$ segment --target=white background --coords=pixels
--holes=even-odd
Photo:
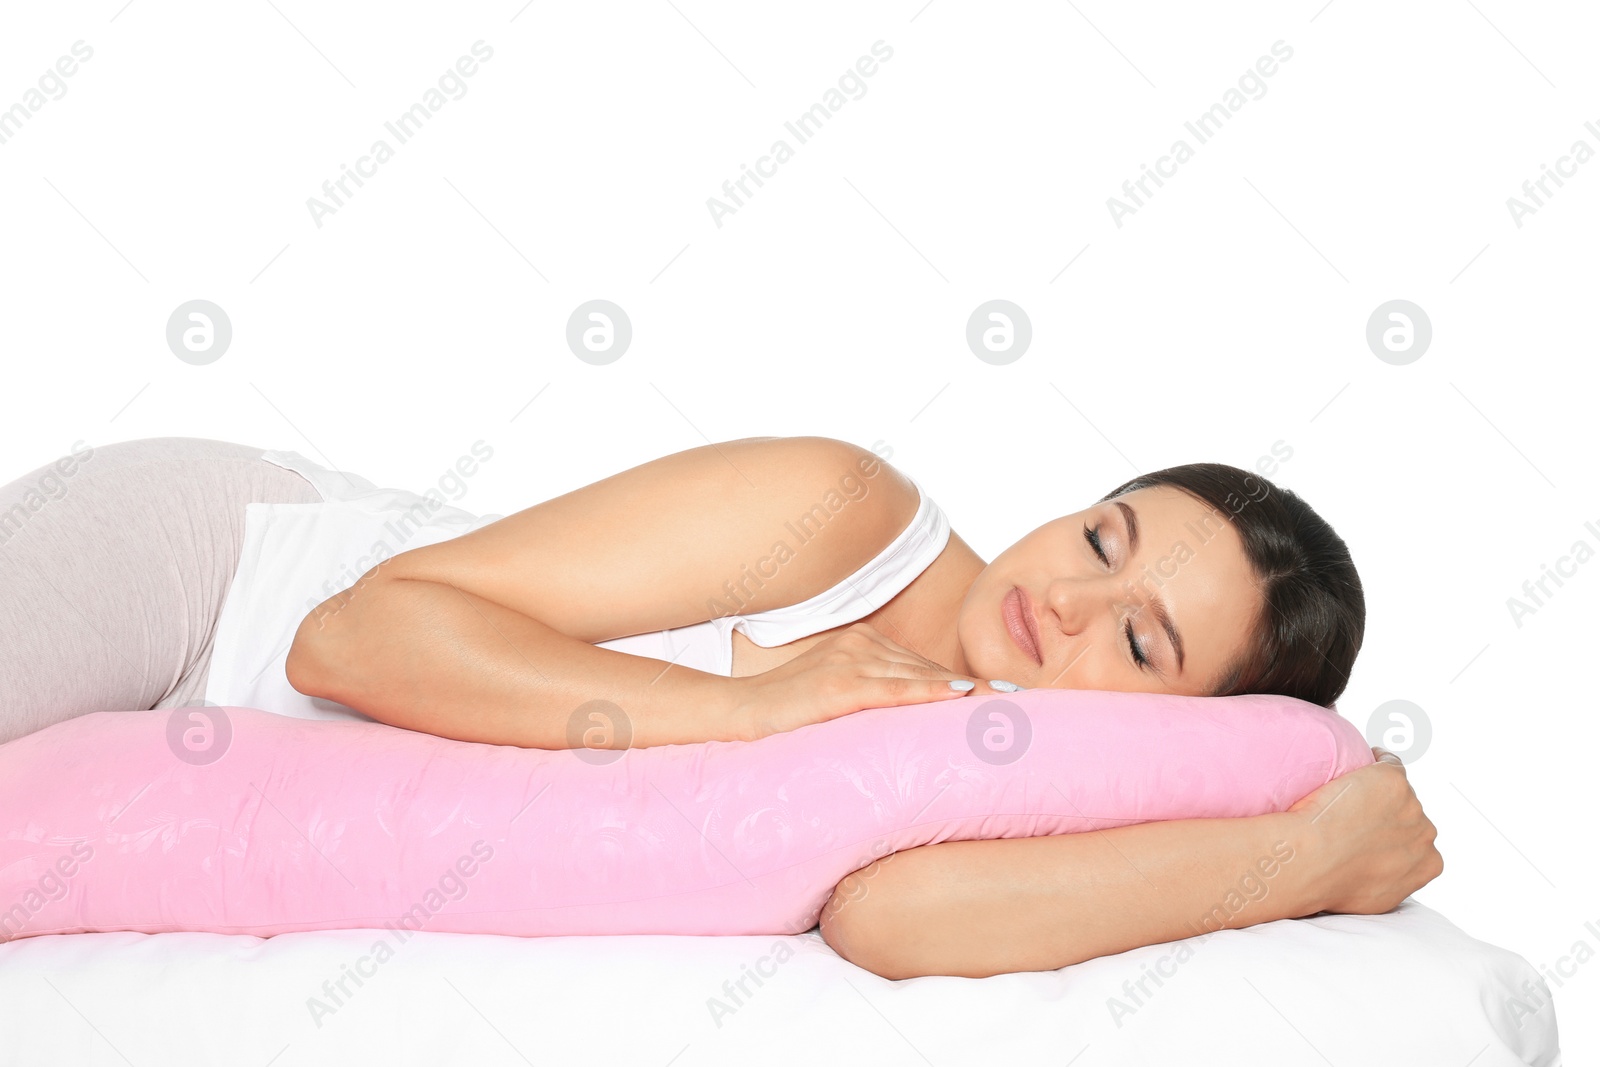
[[[1382,702],[1403,697],[1424,708],[1433,736],[1409,772],[1439,832],[1447,872],[1417,896],[1475,935],[1550,969],[1569,1063],[1600,1058],[1600,961],[1573,965],[1576,942],[1600,952],[1600,866],[1594,854],[1597,706],[1590,683],[1600,559],[1586,563],[1518,627],[1506,602],[1581,539],[1599,551],[1593,314],[1600,159],[1587,163],[1517,227],[1506,202],[1581,139],[1600,151],[1600,83],[1592,59],[1600,19],[1587,5],[1461,2],[1198,5],[823,3],[778,7],[691,0],[606,4],[313,5],[300,0],[227,4],[113,1],[5,8],[0,18],[0,108],[11,107],[80,39],[94,55],[0,147],[0,347],[6,371],[0,482],[87,444],[183,434],[286,449],[388,485],[428,489],[480,438],[495,451],[456,503],[475,513],[508,513],[663,453],[750,435],[821,434],[889,448],[986,559],[1052,516],[1079,509],[1135,472],[1202,459],[1252,466],[1280,440],[1293,451],[1275,475],[1327,517],[1350,545],[1368,592],[1367,641],[1339,709],[1361,727]],[[359,157],[480,38],[494,57],[319,228],[306,202]],[[166,346],[167,317],[192,298],[217,302],[232,320],[232,346],[211,365],[182,363]],[[1381,362],[1365,343],[1367,317],[1392,298],[1416,302],[1432,320],[1432,346],[1407,366]],[[591,366],[566,348],[567,317],[595,297],[625,308],[635,335],[622,359]],[[1034,339],[1015,363],[991,366],[966,347],[967,317],[996,297],[1026,309]],[[784,130],[881,39],[894,53],[808,144]],[[1184,130],[1281,39],[1292,55],[1206,144]],[[1182,136],[1196,154],[1118,228],[1106,202]],[[719,228],[705,202],[782,137],[796,153]]]

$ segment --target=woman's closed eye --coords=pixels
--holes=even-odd
[[[1133,632],[1131,618],[1124,622],[1124,630],[1131,656],[1136,666],[1141,670],[1147,669],[1149,661],[1140,648]],[[1102,563],[1109,567],[1110,563],[1101,541],[1098,526],[1092,527],[1085,525],[1084,530],[1085,539]]]
[[[1087,542],[1103,564],[1109,566],[1110,562],[1101,542],[1098,525],[1092,528],[1085,524],[1084,531],[1084,536]]]
[[[1142,652],[1135,638],[1132,628],[1131,619],[1125,622],[1124,629],[1132,656],[1137,667],[1141,670],[1147,669],[1148,659]]]

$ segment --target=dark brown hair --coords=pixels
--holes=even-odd
[[[1365,606],[1361,582],[1345,542],[1301,497],[1252,472],[1221,463],[1195,463],[1168,468],[1133,478],[1102,498],[1102,502],[1143,487],[1169,486],[1179,489],[1216,510],[1239,534],[1263,602],[1243,654],[1226,668],[1210,695],[1221,696],[1251,693],[1282,694],[1330,707],[1344,690],[1364,634]]]

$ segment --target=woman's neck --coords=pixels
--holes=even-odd
[[[892,641],[959,674],[971,673],[960,643],[957,625],[961,607],[970,588],[987,563],[952,530],[946,546],[939,556],[904,589],[887,603],[863,619]]]

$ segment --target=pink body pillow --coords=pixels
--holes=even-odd
[[[754,742],[716,742],[627,750],[541,750],[454,741],[377,724],[298,720],[240,707],[85,714],[0,747],[0,938],[108,930],[274,934],[334,928],[386,928],[520,935],[798,933],[811,927],[840,879],[890,852],[948,840],[1054,835],[1154,820],[1243,816],[1280,811],[1333,777],[1372,762],[1370,750],[1355,727],[1325,708],[1279,696],[1200,698],[1095,691],[1034,690],[861,712]]]

